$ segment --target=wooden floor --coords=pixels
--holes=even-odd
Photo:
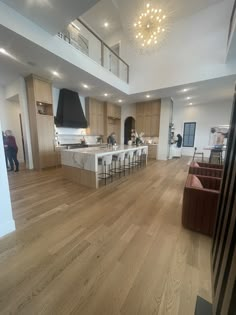
[[[108,186],[95,191],[79,186],[63,179],[60,168],[41,172],[23,171],[9,175],[14,216],[18,230],[0,240],[0,314],[44,314],[115,315],[119,314],[128,315],[170,314],[193,315],[197,294],[211,302],[210,261],[210,238],[183,229],[181,225],[181,207],[183,187],[187,176],[187,159],[164,162],[150,162],[147,167]]]

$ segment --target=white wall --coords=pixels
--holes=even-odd
[[[189,106],[180,106],[174,103],[173,116],[173,121],[175,129],[175,135],[179,134],[183,135],[184,122],[196,122],[195,142],[194,146],[198,148],[198,151],[202,151],[205,146],[206,148],[209,144],[210,128],[215,126],[222,125],[229,125],[230,121],[231,112],[232,106],[232,101],[226,101],[222,103],[208,104]],[[182,155],[192,156],[195,148],[182,148]],[[209,150],[205,150],[204,153],[207,158],[211,152]]]
[[[121,133],[120,137],[121,141],[121,144],[124,144],[124,127],[126,118],[131,116],[132,117],[136,120],[136,104],[131,104],[127,105],[123,104],[121,108]]]
[[[0,237],[1,237],[15,230],[15,223],[13,219],[12,212],[8,180],[7,173],[5,161],[5,157],[3,144],[2,137],[0,139],[0,194],[1,198],[0,207]],[[4,99],[2,95],[3,91],[0,87],[0,104]],[[2,133],[1,120],[0,122],[0,133]]]
[[[4,101],[0,103],[0,121],[1,119],[2,128],[4,131],[8,129],[12,131],[15,137],[18,148],[18,158],[19,162],[24,162],[23,148],[21,136],[21,132],[19,115],[21,112],[19,103],[15,102],[5,101],[4,103]]]
[[[169,126],[172,121],[173,109],[173,104],[171,99],[169,98],[163,98],[165,99],[161,99],[161,105],[160,122],[159,139],[158,146],[157,151],[158,149],[158,160],[167,160],[169,157],[170,152],[169,135]]]

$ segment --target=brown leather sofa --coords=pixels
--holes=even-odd
[[[223,166],[218,164],[202,163],[193,161],[190,165],[189,172],[189,174],[192,174],[204,176],[208,176],[222,178],[223,174]]]
[[[189,174],[185,185],[184,192],[183,200],[182,217],[182,223],[185,228],[211,236],[212,237],[215,220],[218,201],[220,190],[221,179],[214,177],[209,177]]]

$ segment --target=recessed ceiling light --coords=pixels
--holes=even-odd
[[[146,95],[146,98],[150,98],[150,95]]]
[[[55,76],[59,77],[59,73],[56,71],[52,71],[52,74]]]
[[[106,93],[103,95],[106,97],[109,95]]]
[[[106,21],[104,24],[104,28],[105,26],[107,28],[109,25],[108,21],[107,23]]]
[[[88,87],[88,85],[84,84],[83,83],[83,87],[87,89]]]
[[[183,89],[183,92],[187,92],[187,89]]]
[[[8,55],[7,51],[3,48],[0,48],[0,53],[5,54],[3,55]]]
[[[193,103],[189,103],[189,105],[193,105]]]
[[[120,103],[122,103],[122,100],[120,99],[117,101]]]
[[[15,60],[17,60],[17,58],[12,55],[3,48],[0,48],[0,53],[11,58]]]
[[[187,96],[187,100],[190,100],[192,98],[188,97]]]

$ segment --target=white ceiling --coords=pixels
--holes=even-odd
[[[47,51],[26,39],[0,25],[0,47],[4,47],[10,53],[17,58],[14,60],[4,55],[0,54],[0,85],[6,85],[12,82],[21,75],[26,76],[33,73],[53,81],[54,86],[60,88],[68,88],[74,90],[79,91],[82,96],[92,96],[101,99],[106,99],[102,94],[108,93],[108,99],[113,102],[117,102],[121,98],[124,104],[132,103],[140,101],[147,100],[146,96],[147,92],[135,95],[126,95],[113,87],[94,77],[89,74]],[[232,101],[236,76],[229,76],[223,78],[181,86],[158,90],[148,92],[151,96],[149,100],[165,97],[172,97],[177,105],[188,105],[191,101],[193,104],[202,104],[227,101]],[[61,78],[55,78],[50,72],[54,70],[61,74]],[[90,89],[85,89],[81,86],[86,83]],[[188,89],[187,93],[181,92],[184,88]],[[187,96],[191,97],[191,100],[186,100]]]
[[[99,1],[99,0],[48,0],[0,0],[17,11],[22,15],[31,20],[52,34],[56,34],[60,31],[64,29],[68,24],[76,18],[81,15]]]
[[[127,30],[134,22],[136,16],[140,14],[141,11],[143,11],[145,0],[101,0],[89,10],[85,14],[81,15],[85,22],[91,27],[103,38],[105,38],[118,31],[122,29],[126,35],[127,34]],[[186,18],[210,6],[225,1],[223,0],[150,0],[149,2],[156,6],[162,7],[170,18],[170,22],[171,24],[181,19]],[[109,24],[108,28],[103,27],[106,20]],[[233,0],[226,0],[231,1]]]

